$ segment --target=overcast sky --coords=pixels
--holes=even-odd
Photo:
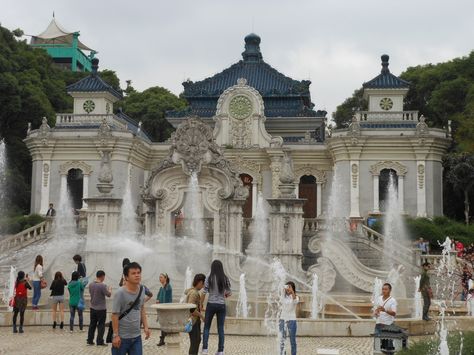
[[[178,95],[182,90],[181,83],[187,78],[197,81],[217,73],[241,59],[245,35],[253,31],[262,37],[261,49],[265,61],[283,73],[295,79],[311,79],[312,99],[318,109],[325,109],[330,112],[364,82],[378,74],[380,70],[380,54],[390,54],[390,70],[397,75],[409,66],[443,61],[468,54],[474,47],[474,0],[468,0],[345,0],[300,0],[296,1],[264,0],[213,0],[166,1],[154,0],[94,0],[70,1],[0,0],[0,24],[10,29],[21,28],[26,34],[39,34],[48,26],[54,10],[58,22],[68,30],[81,30],[81,42],[99,51],[100,67],[115,70],[125,86],[125,80],[132,79],[132,85],[139,90],[158,85],[165,87]]]

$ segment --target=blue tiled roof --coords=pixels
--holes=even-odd
[[[184,90],[183,95],[188,101],[190,108],[187,112],[204,117],[214,116],[219,96],[227,89],[237,84],[239,78],[247,78],[247,84],[257,90],[263,97],[265,109],[265,116],[270,117],[325,117],[326,111],[314,111],[309,88],[311,82],[307,80],[298,81],[288,77],[279,72],[264,61],[259,46],[261,38],[253,33],[245,37],[245,50],[242,54],[243,59],[217,74],[198,82],[187,81],[183,83]],[[168,116],[182,117],[183,112],[170,112]]]
[[[67,87],[67,92],[108,92],[114,96],[118,99],[122,99],[122,94],[116,90],[110,85],[100,78],[97,72],[99,59],[95,58],[92,61],[92,73],[88,76],[75,83],[72,84]]]
[[[382,69],[380,74],[371,80],[363,84],[363,88],[376,89],[389,89],[396,88],[394,89],[403,88],[409,88],[410,83],[390,73],[388,68],[389,62],[389,55],[381,55],[382,63]]]

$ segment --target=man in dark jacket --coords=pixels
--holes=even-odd
[[[430,263],[426,261],[423,265],[423,271],[421,275],[420,283],[420,287],[419,291],[421,292],[423,299],[423,320],[427,321],[431,320],[428,315],[429,310],[431,303],[432,294],[432,290],[430,284],[430,278],[428,272],[430,268]]]

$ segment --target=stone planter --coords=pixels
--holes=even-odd
[[[190,316],[190,309],[196,308],[196,305],[187,303],[168,303],[164,304],[155,304],[150,306],[158,311],[158,322],[159,320],[161,330],[167,333],[166,340],[166,347],[167,349],[166,354],[171,355],[178,355],[182,353],[180,347],[181,340],[180,333],[184,331],[184,327]]]

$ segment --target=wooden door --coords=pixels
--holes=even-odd
[[[304,176],[300,179],[299,188],[299,198],[303,198],[307,200],[303,207],[303,218],[316,218],[317,214],[317,190],[316,179],[312,176]]]
[[[252,218],[252,205],[253,201],[252,190],[252,185],[253,179],[250,175],[246,174],[241,174],[240,177],[242,181],[244,186],[246,186],[249,190],[249,194],[243,206],[243,218]]]

